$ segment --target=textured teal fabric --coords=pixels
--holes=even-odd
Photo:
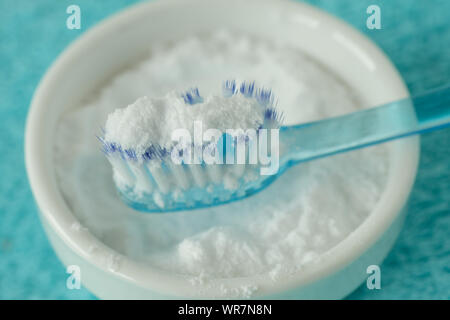
[[[0,170],[2,178],[0,182],[0,299],[90,299],[95,297],[86,290],[68,290],[65,285],[67,276],[62,265],[57,259],[41,227],[28,184],[23,161],[23,144],[25,120],[32,94],[42,75],[59,53],[73,40],[97,22],[135,1],[123,0],[94,1],[90,0],[41,0],[37,1],[21,0],[0,0],[0,149],[1,153]],[[423,136],[422,143],[422,156],[418,177],[411,199],[406,224],[394,248],[381,267],[382,273],[382,290],[370,291],[363,285],[348,298],[355,299],[450,299],[450,161],[450,129]],[[344,19],[365,33],[384,49],[399,69],[413,94],[450,82],[450,0],[309,0],[314,4]],[[67,6],[74,3],[82,8],[82,30],[68,30],[65,25]],[[366,25],[366,8],[371,4],[380,5],[382,14],[382,30],[367,30]]]

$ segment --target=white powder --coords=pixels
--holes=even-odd
[[[125,108],[117,109],[108,116],[105,128],[105,140],[119,144],[124,149],[132,149],[141,155],[149,146],[156,145],[163,147],[169,147],[173,144],[172,139],[172,133],[177,129],[186,129],[194,136],[194,121],[201,122],[204,131],[211,128],[219,130],[257,128],[263,121],[263,109],[255,99],[249,99],[240,94],[228,98],[221,96],[207,95],[204,101],[193,105],[186,105],[180,93],[170,92],[165,97],[159,98],[142,97]],[[217,86],[221,86],[220,81]]]
[[[207,37],[194,37],[169,46],[153,47],[148,59],[115,78],[86,104],[63,116],[56,137],[55,158],[60,186],[68,204],[82,224],[106,244],[120,253],[158,268],[190,277],[194,289],[208,286],[208,279],[241,277],[265,274],[275,280],[297,271],[339,243],[361,224],[377,203],[386,181],[388,165],[386,148],[379,146],[302,164],[291,169],[262,192],[244,200],[215,208],[170,214],[141,214],[125,206],[118,197],[111,176],[111,168],[104,156],[95,137],[104,124],[109,113],[134,101],[141,96],[160,97],[173,90],[177,92],[196,86],[203,92],[220,94],[220,85],[225,79],[254,80],[273,89],[278,98],[278,107],[285,113],[285,124],[304,122],[354,111],[358,108],[358,102],[348,87],[329,71],[295,49],[247,37],[222,33]],[[216,288],[219,296],[250,296],[258,288],[236,287]],[[114,271],[121,265],[114,263]]]

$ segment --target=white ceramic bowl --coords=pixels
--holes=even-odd
[[[64,264],[81,266],[83,285],[100,298],[217,298],[220,284],[239,287],[243,282],[257,286],[256,298],[343,298],[366,279],[366,267],[372,264],[380,264],[390,249],[400,230],[403,220],[403,208],[410,192],[416,175],[419,152],[418,137],[390,143],[390,168],[387,186],[379,202],[365,222],[347,238],[322,257],[319,264],[308,265],[290,279],[281,279],[275,283],[266,276],[216,280],[214,285],[199,292],[193,290],[187,278],[158,270],[124,257],[119,270],[114,271],[107,267],[109,259],[116,253],[104,245],[87,230],[72,228],[78,222],[64,200],[57,184],[53,162],[53,139],[58,118],[63,112],[78,105],[82,99],[118,72],[144,55],[150,43],[166,40],[178,40],[189,34],[227,28],[278,40],[299,48],[314,57],[349,83],[367,106],[371,106],[405,97],[408,93],[400,76],[384,54],[369,40],[341,21],[305,4],[281,0],[176,1],[168,0],[140,4],[122,12],[96,26],[71,45],[56,61],[42,80],[33,99],[26,127],[26,165],[32,190],[38,205],[42,222],[54,249]],[[89,250],[93,245],[99,248],[93,252]]]

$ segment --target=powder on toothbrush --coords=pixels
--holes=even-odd
[[[194,86],[207,94],[220,95],[217,84],[227,79],[254,79],[275,91],[286,125],[310,121],[351,112],[360,108],[359,100],[348,86],[331,71],[293,47],[244,35],[237,36],[228,32],[220,32],[207,36],[195,36],[170,44],[154,44],[147,58],[115,77],[85,103],[62,116],[55,138],[55,163],[59,185],[67,203],[82,225],[108,246],[125,256],[166,272],[190,278],[193,291],[201,291],[215,279],[242,278],[265,275],[274,281],[301,271],[304,266],[319,261],[321,256],[333,248],[355,230],[367,217],[376,205],[386,183],[388,171],[388,154],[385,146],[377,146],[302,164],[291,169],[263,191],[247,199],[214,208],[173,214],[141,214],[124,205],[117,195],[111,175],[111,167],[100,150],[96,138],[110,113],[129,104],[143,96],[162,97],[169,92],[180,92]],[[144,145],[156,137],[161,142],[167,141],[169,126],[182,123],[161,106],[155,106],[160,112],[157,118],[145,121],[132,115],[117,115],[114,125],[126,125],[122,121],[129,116],[129,121],[136,121],[129,132],[118,138],[126,145]],[[248,297],[259,289],[251,286],[234,287],[230,284],[217,289],[217,295],[223,297]],[[120,261],[112,257],[111,269],[120,270]],[[150,132],[146,137],[135,133],[144,128]],[[168,107],[177,108],[176,102]],[[241,120],[230,117],[231,122]]]
[[[194,105],[186,104],[181,94],[177,92],[171,92],[160,98],[139,97],[136,101],[124,108],[117,109],[108,116],[105,127],[105,140],[119,144],[124,149],[133,149],[138,154],[142,154],[149,146],[156,145],[167,148],[173,145],[172,136],[173,132],[178,129],[187,129],[194,137],[194,122],[201,122],[202,130],[215,129],[223,132],[228,129],[243,128],[241,129],[256,128],[263,122],[263,111],[261,106],[253,99],[246,98],[242,95],[237,95],[228,98],[215,95],[206,95],[205,100]]]

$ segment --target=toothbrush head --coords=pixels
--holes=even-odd
[[[121,197],[132,208],[146,212],[165,212],[195,209],[223,204],[244,198],[262,189],[276,179],[278,169],[279,141],[278,130],[283,120],[283,114],[277,110],[274,96],[271,90],[256,87],[255,82],[243,82],[239,85],[233,80],[226,80],[222,86],[222,95],[202,97],[198,88],[193,88],[181,94],[171,93],[164,98],[152,99],[145,97],[139,99],[133,104],[124,109],[120,109],[109,115],[103,134],[100,138],[103,151],[112,166],[114,181]]]

